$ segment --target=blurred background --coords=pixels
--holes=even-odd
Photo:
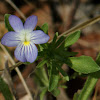
[[[23,20],[25,20],[28,16],[33,15],[37,15],[38,17],[38,21],[37,25],[41,26],[45,23],[48,23],[49,28],[48,32],[51,40],[54,36],[55,32],[59,32],[59,34],[61,34],[74,26],[79,24],[90,19],[100,15],[100,1],[98,0],[0,0],[0,40],[7,31],[6,27],[5,29],[4,19],[4,15],[7,14],[11,14],[15,15],[19,17]],[[85,55],[90,56],[95,60],[98,52],[100,51],[100,22],[98,22],[94,24],[80,31],[82,32],[81,37],[79,41],[69,48],[69,51],[79,52],[77,56]],[[68,82],[65,83],[67,87],[67,89],[64,89],[60,88],[61,92],[59,96],[57,98],[53,97],[50,93],[47,93],[45,97],[45,100],[72,100],[74,93],[76,92],[83,87],[85,81],[87,77],[84,75],[82,76],[77,76],[75,79],[73,78]],[[35,67],[37,63],[33,63],[35,64],[27,65],[28,66],[23,65],[19,66],[19,70],[20,69],[29,88],[32,93],[36,98],[36,100],[39,100],[39,92],[40,92],[33,79],[34,73],[33,73],[30,78],[30,74]],[[12,71],[11,75],[13,80],[14,86],[18,100],[28,100],[27,97],[26,93],[22,84],[20,81],[19,77],[17,76],[15,71]],[[93,93],[90,99],[91,100],[100,100],[100,79],[97,83]],[[0,49],[0,69],[4,69],[5,59],[6,54]],[[63,67],[64,70],[71,76],[73,76],[74,71],[64,64]],[[13,53],[15,48],[8,47],[9,51],[12,56],[13,57],[14,57]],[[4,100],[2,93],[0,93],[0,100]],[[13,59],[17,62],[18,62],[15,58]]]

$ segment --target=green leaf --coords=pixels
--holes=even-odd
[[[57,39],[58,35],[58,32],[56,32],[53,39],[52,43],[55,43]]]
[[[74,100],[78,100],[78,98],[80,94],[80,90],[79,90],[74,94],[73,99]]]
[[[46,93],[48,89],[46,88],[44,88],[40,94],[40,100],[44,100],[44,96]]]
[[[55,49],[55,44],[58,36],[58,32],[56,32],[52,41],[48,46],[49,50],[50,51],[54,51]]]
[[[39,63],[36,67],[37,68],[43,67],[43,65],[48,61],[44,59],[40,62]]]
[[[59,46],[63,41],[65,38],[64,36],[61,36],[58,40],[55,45],[55,48]]]
[[[52,91],[50,92],[56,97],[60,94],[60,90],[57,88]]]
[[[72,56],[74,56],[78,54],[78,52],[72,52],[66,51],[66,55],[67,57]]]
[[[65,88],[63,89],[69,88],[65,85],[61,85],[58,87]]]
[[[97,78],[100,78],[100,69],[99,71],[92,73],[90,73],[90,76]],[[100,66],[100,51],[99,54],[98,54],[96,59],[96,63]]]
[[[72,34],[66,37],[68,38],[65,39],[65,43],[64,47],[67,47],[73,44],[79,39],[80,35],[80,31],[77,31]]]
[[[62,66],[57,65],[57,67],[59,71],[64,77],[65,80],[69,81],[69,77],[65,71],[60,67]]]
[[[5,26],[8,30],[9,31],[14,31],[10,24],[9,23],[9,16],[12,14],[5,14],[4,19],[5,17]]]
[[[42,30],[39,25],[38,27],[37,25],[36,30]]]
[[[41,68],[37,68],[35,71],[35,75],[34,76],[36,77],[34,77],[36,81],[35,82],[41,87],[48,87],[49,83],[46,71],[45,71],[44,67],[39,67]]]
[[[49,82],[49,86],[48,90],[51,92],[52,91],[56,88],[57,88],[59,79],[59,73],[57,69],[56,68],[54,63],[52,63],[51,76],[50,74]]]
[[[58,60],[64,63],[66,63],[66,59],[65,58],[60,56],[60,55],[55,54],[54,57],[54,59]]]
[[[69,57],[69,59],[67,59],[67,64],[73,69],[77,72],[83,73],[86,74],[95,72],[100,70],[100,68],[91,57],[87,56],[82,56],[78,57]]]
[[[54,75],[52,74],[50,78],[49,84],[49,88],[47,89],[50,91],[54,90],[57,86],[58,85],[59,75]]]
[[[2,92],[2,93],[5,98],[5,100],[13,100],[13,98],[10,90],[9,89],[8,85],[4,82],[4,81],[0,76],[0,92]]]
[[[38,44],[38,47],[40,51],[43,51],[44,47],[40,44]]]
[[[56,49],[57,54],[61,56],[62,57],[67,57],[74,56],[78,54],[77,52],[68,52],[70,51]]]
[[[100,51],[96,59],[96,63],[100,66]]]
[[[37,25],[36,30],[40,30],[44,31],[44,33],[48,34],[48,23],[46,23],[41,26],[43,27],[38,26]]]
[[[46,24],[43,24],[41,28],[44,32],[44,33],[48,34],[48,23],[44,23]]]
[[[40,58],[44,57],[45,52],[44,51],[40,51],[39,53],[38,51],[38,57]]]
[[[46,44],[38,44],[39,51],[43,51],[43,50],[48,48],[48,43],[44,43]]]

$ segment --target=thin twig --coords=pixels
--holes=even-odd
[[[6,2],[7,2],[17,11],[24,20],[26,20],[26,17],[25,16],[14,3],[10,0],[6,0]]]
[[[100,20],[100,16],[96,17],[84,22],[84,23],[78,25],[72,28],[67,31],[63,32],[62,34],[58,36],[58,40],[61,36],[68,36],[68,35],[73,33],[74,32],[78,30],[80,30],[87,27],[88,26],[89,26],[95,23]],[[49,43],[53,41],[51,40],[50,40]]]
[[[100,20],[100,16],[96,17],[82,23],[83,24],[76,25],[76,26],[72,28],[67,31],[66,31],[57,37],[60,38],[62,36],[71,34],[72,33],[78,30],[80,30],[87,27],[88,26],[89,26],[95,23]]]
[[[30,100],[33,100],[31,93],[29,90],[29,89],[20,71],[17,66],[15,69],[24,87],[26,91],[30,97]],[[0,45],[1,47],[9,58],[9,59],[13,66],[14,64],[15,66],[15,62],[8,52],[4,46],[0,43]]]

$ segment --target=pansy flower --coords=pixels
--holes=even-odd
[[[30,63],[34,62],[37,57],[38,53],[38,52],[37,48],[35,44],[42,44],[48,42],[49,38],[49,36],[42,31],[40,30],[34,30],[35,27],[37,23],[37,16],[33,15],[27,18],[24,24],[23,26],[23,24],[21,20],[21,19],[14,15],[10,15],[9,20],[9,22],[14,31],[7,32],[3,37],[1,40],[1,43],[6,46],[13,47],[17,46],[14,52],[15,57],[20,61],[23,62],[30,62]]]

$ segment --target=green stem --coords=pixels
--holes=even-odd
[[[37,68],[35,71],[36,76],[37,76],[45,87],[48,87],[49,82],[48,84],[48,79],[45,68],[41,67],[43,68]]]
[[[87,79],[83,88],[78,98],[78,100],[88,100],[88,99],[92,92],[97,82],[100,77],[100,69],[99,71],[92,73],[88,76],[88,79]],[[96,59],[96,63],[100,66],[100,53],[99,53]]]
[[[10,68],[9,66],[10,71],[23,64],[25,64],[23,62],[20,62],[16,63],[16,64],[11,66]],[[3,69],[1,70],[0,71],[1,72],[5,70]]]
[[[88,79],[87,79],[85,84],[78,98],[78,100],[88,100],[88,99],[92,92],[98,80],[98,78],[91,76],[89,76]],[[98,73],[98,72],[97,71],[97,73]]]
[[[23,62],[19,62],[14,65],[10,67],[10,70],[12,70],[21,65],[24,64]]]

